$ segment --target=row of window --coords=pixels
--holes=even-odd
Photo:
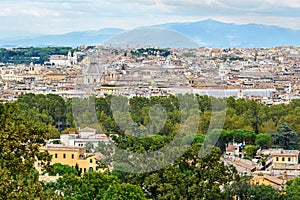
[[[94,81],[94,83],[98,81],[96,79],[92,80]],[[90,83],[90,79],[88,79],[87,82]]]
[[[284,162],[285,161],[285,157],[282,157],[282,161]],[[291,158],[289,156],[288,159],[289,163],[291,160]],[[279,161],[279,157],[276,157],[276,161]]]
[[[58,158],[58,154],[56,152],[54,155],[55,158]],[[75,158],[74,154],[72,154],[71,157],[73,160]],[[66,159],[66,154],[63,154],[63,159]]]
[[[82,173],[83,171],[85,173],[87,170],[87,168],[81,168],[78,170]],[[94,170],[93,167],[90,167],[88,170],[91,172]],[[99,167],[98,169],[98,165],[96,168],[96,171],[98,171]]]
[[[88,170],[85,168],[80,168],[80,172],[84,172],[84,173]],[[43,166],[41,162],[38,162],[38,167],[41,168]],[[89,170],[91,173],[93,171],[93,167],[90,167]],[[99,167],[97,165],[96,170],[97,172],[99,168]],[[92,162],[92,159],[90,159],[90,162]]]
[[[58,158],[58,154],[56,152],[54,155],[55,158]],[[63,154],[63,159],[66,159],[66,154]],[[71,158],[74,159],[74,154],[71,154]],[[93,163],[93,159],[90,159],[90,163]],[[97,163],[97,162],[96,161],[96,163]]]

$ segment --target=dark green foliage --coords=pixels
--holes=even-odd
[[[281,147],[285,149],[294,150],[298,149],[298,146],[299,138],[298,134],[291,129],[287,123],[282,123],[278,129],[278,132],[282,134],[280,144],[281,142]]]
[[[283,199],[281,194],[279,190],[274,188],[270,186],[263,185],[260,185],[256,186],[252,186],[249,190],[248,192],[251,200],[279,200]]]
[[[47,124],[50,124],[54,126],[60,131],[66,128],[67,127],[66,104],[63,98],[57,95],[51,94],[45,95],[41,95],[27,94],[19,97],[17,103],[21,111],[27,112],[30,116],[34,117],[38,117],[39,119]]]
[[[168,49],[164,49],[148,48],[139,48],[141,49],[137,49],[133,51],[130,52],[134,55],[148,55],[157,56],[159,51],[159,55],[164,57],[168,57],[166,56],[170,55],[170,51]]]
[[[249,177],[241,177],[241,179],[234,182],[228,187],[225,188],[227,194],[225,199],[228,200],[238,199],[245,200],[279,200],[284,199],[283,196],[278,189],[276,189],[270,186],[262,185],[250,185],[248,181]]]
[[[52,168],[53,169],[48,172],[45,173],[47,173],[51,176],[56,176],[57,174],[61,176],[68,175],[78,175],[78,170],[75,168],[68,165],[64,165],[60,163],[56,163],[54,164],[53,164]]]
[[[68,47],[31,47],[27,48],[19,48],[9,49],[0,48],[0,62],[6,63],[21,64],[28,64],[32,62],[35,64],[44,64],[45,61],[49,61],[50,54],[51,55],[58,54],[63,55],[67,55],[68,51],[72,50],[72,48]]]
[[[259,146],[263,149],[266,149],[270,147],[272,141],[271,139],[271,135],[269,134],[258,134],[257,136],[256,134],[255,144]]]
[[[39,147],[45,144],[45,141],[48,137],[48,129],[49,127],[40,121],[33,121],[32,119],[28,119],[27,116],[19,112],[18,107],[14,104],[7,103],[5,104],[0,104],[0,177],[1,175],[0,184],[0,199],[32,199],[45,197],[36,173],[32,170],[34,162],[38,159],[44,164],[45,168],[47,168],[51,159],[50,155],[46,152],[40,152]]]
[[[117,200],[127,199],[138,200],[142,200],[146,199],[140,187],[134,185],[121,183],[115,176],[96,172],[88,172],[83,175],[83,177],[78,177],[74,175],[67,175],[61,178],[54,183],[49,183],[45,185],[45,190],[50,193],[53,197],[57,198],[68,199],[75,199],[82,200],[80,199],[91,200],[97,199],[100,200],[106,200],[110,199]]]
[[[284,199],[289,200],[300,200],[300,177],[296,177],[296,178],[287,182],[286,190],[286,194],[284,195]]]

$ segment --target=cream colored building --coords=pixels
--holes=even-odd
[[[272,153],[273,157],[273,163],[276,164],[286,164],[295,165],[299,163],[299,151],[297,150],[279,150]]]

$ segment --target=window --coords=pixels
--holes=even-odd
[[[99,167],[97,165],[96,170],[97,171],[98,171]]]
[[[63,154],[63,158],[65,159],[66,158],[66,154]]]
[[[55,158],[58,158],[58,154],[56,152],[55,154]]]
[[[90,166],[89,171],[92,172],[93,170],[92,166],[91,168]]]
[[[74,159],[74,154],[72,154],[72,159]]]
[[[291,158],[289,156],[288,159],[289,163],[291,160]]]
[[[276,157],[276,161],[279,161],[279,159],[280,158]]]
[[[41,168],[42,166],[42,165],[39,161],[38,163],[38,167]]]
[[[96,82],[96,79],[94,79],[94,82]]]
[[[285,161],[285,159],[286,158],[282,157],[282,161]]]
[[[93,163],[93,161],[94,160],[90,159],[90,163]]]
[[[84,168],[84,174],[86,172],[86,168]]]

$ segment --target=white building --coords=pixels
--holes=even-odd
[[[101,141],[107,143],[111,140],[111,138],[102,133],[97,133],[96,130],[88,127],[86,127],[86,128],[78,130],[78,134],[73,133],[71,132],[68,134],[62,134],[60,137],[60,139],[63,145],[68,146],[78,146],[85,147],[88,142],[91,142],[95,148],[97,147],[99,142]]]
[[[242,143],[238,143],[232,142],[234,143],[229,143],[226,148],[226,155],[231,156],[236,156],[242,158],[243,158],[244,154],[244,150],[243,149],[245,148],[242,148],[246,145]]]
[[[67,56],[63,55],[51,55],[50,58],[50,64],[52,65],[65,66],[69,66],[77,64],[77,59],[78,59],[76,51],[75,53],[74,51],[73,55],[72,57],[72,53],[69,51]]]

